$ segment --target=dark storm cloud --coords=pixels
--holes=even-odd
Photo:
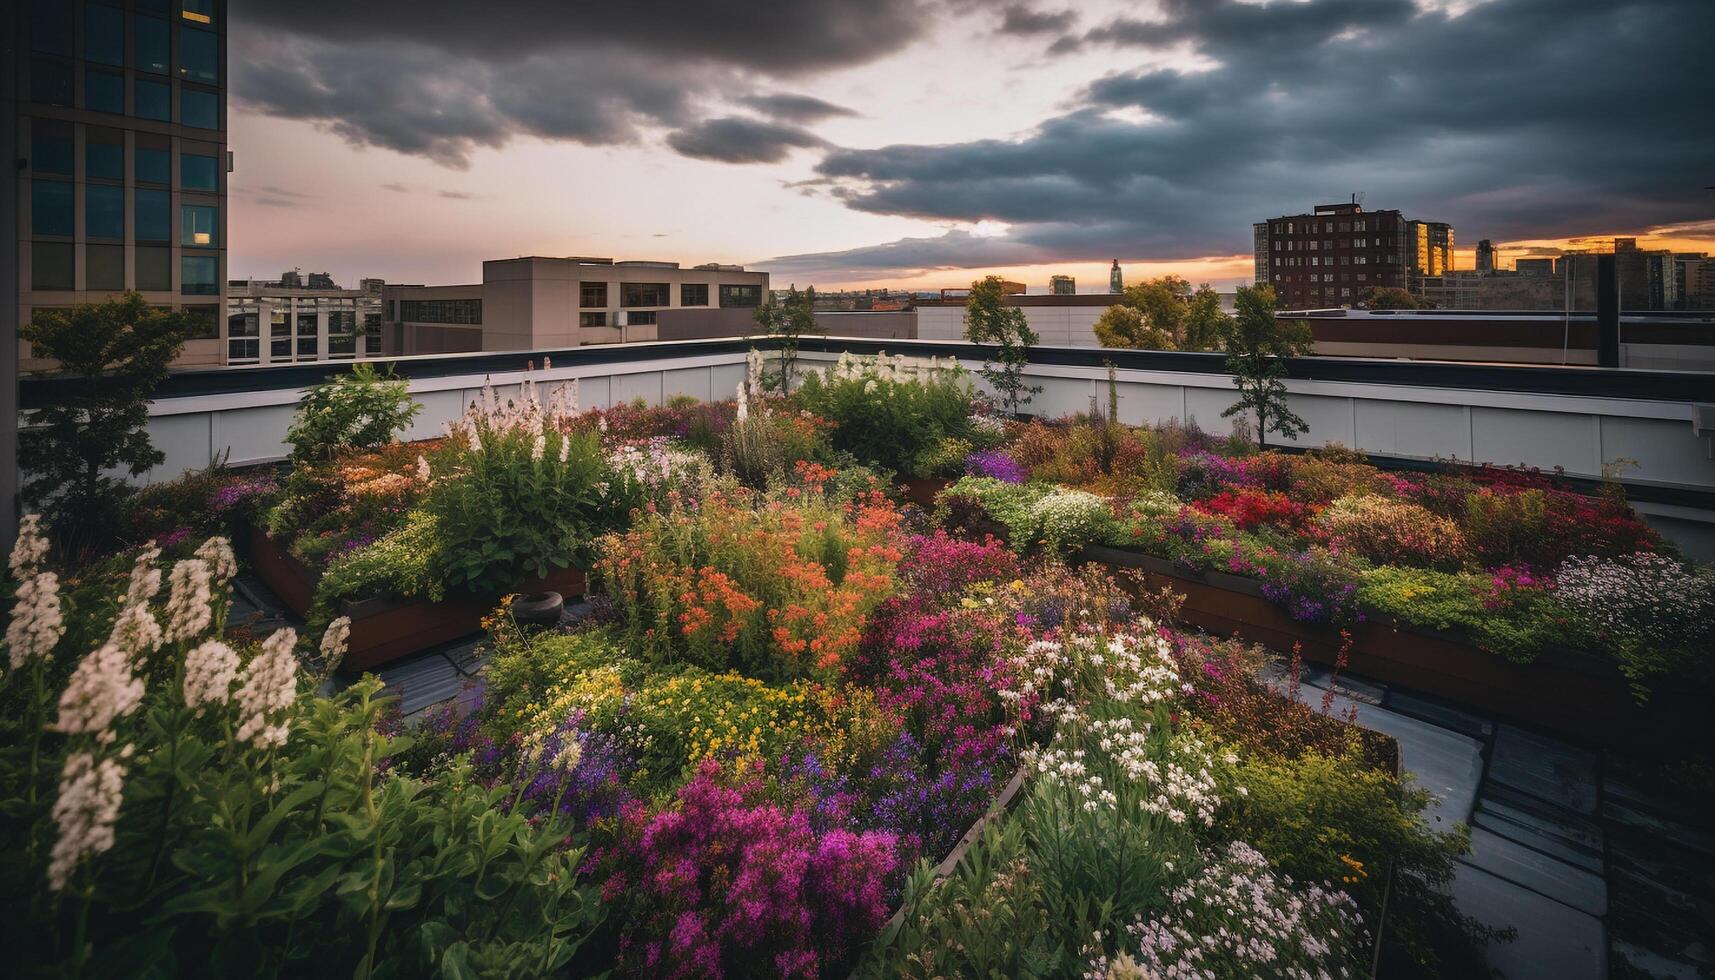
[[[705,121],[669,134],[667,144],[683,156],[726,163],[773,163],[784,159],[793,149],[824,145],[822,140],[806,130],[798,127],[738,117],[723,117]]]
[[[1013,4],[1004,9],[998,33],[1022,36],[1062,33],[1070,29],[1076,18],[1075,12],[1070,9],[1050,12],[1039,11],[1022,4]]]
[[[750,95],[739,98],[740,103],[776,119],[799,124],[809,124],[836,117],[849,117],[858,115],[855,111],[811,96],[783,93]]]
[[[1715,4],[1705,0],[1494,0],[1454,17],[1397,0],[1329,0],[1261,5],[1230,0],[1169,0],[1161,22],[1114,21],[1085,34],[1082,44],[1158,50],[1187,44],[1217,64],[1211,70],[1186,72],[1148,68],[1111,74],[1088,85],[1073,108],[1022,139],[832,151],[818,167],[849,207],[877,213],[962,222],[989,218],[1011,223],[1013,244],[1061,259],[1099,260],[1115,255],[1179,258],[1247,252],[1252,221],[1365,192],[1369,204],[1454,223],[1462,241],[1562,236],[1593,227],[1634,228],[1700,218],[1710,211],[1707,167],[1715,155],[1715,127],[1696,123],[1692,104],[1663,95],[1707,87],[1706,38],[1715,37]],[[935,267],[923,242],[877,246],[876,255],[910,254],[916,268]],[[957,264],[973,243],[949,237],[942,256]],[[866,253],[845,252],[838,261],[868,270]]]

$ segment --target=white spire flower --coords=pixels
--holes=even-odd
[[[240,724],[236,737],[259,748],[284,745],[289,735],[289,727],[282,715],[295,701],[297,664],[293,652],[297,637],[295,629],[282,628],[263,641],[260,653],[243,671],[242,684],[236,695],[240,710]]]
[[[38,565],[46,559],[49,549],[49,542],[41,531],[42,516],[38,513],[29,513],[21,518],[16,539],[10,555],[10,569],[14,579],[23,580],[34,573]]]
[[[215,583],[223,584],[235,578],[238,572],[238,566],[230,540],[224,536],[215,536],[204,542],[195,552],[195,557],[206,561]]]
[[[468,448],[473,453],[481,452],[482,446],[477,426],[475,424],[467,425]]]
[[[746,383],[740,383],[736,396],[736,418],[738,422],[745,422],[748,418],[748,395]]]
[[[341,616],[329,623],[320,644],[320,657],[325,670],[330,673],[338,667],[345,654],[351,630],[351,620],[349,616]]]
[[[65,631],[57,575],[52,572],[41,572],[23,581],[17,589],[11,621],[6,629],[6,640],[12,669],[17,669],[33,659],[48,657]]]
[[[563,466],[568,462],[570,452],[571,442],[569,438],[562,436],[560,441],[559,458],[560,465]]]
[[[531,451],[531,457],[534,462],[539,462],[544,458],[546,447],[546,438],[544,433],[538,432],[533,441]]]
[[[170,594],[166,609],[168,624],[165,631],[165,639],[170,642],[178,642],[194,638],[210,626],[213,617],[210,564],[199,557],[177,561],[170,574]]]
[[[186,706],[194,708],[199,716],[210,706],[220,706],[230,701],[232,684],[239,666],[239,658],[231,648],[219,640],[208,640],[189,651],[185,658],[183,693]]]
[[[85,656],[74,670],[60,699],[55,730],[69,734],[91,734],[103,745],[113,741],[112,723],[134,711],[143,698],[144,683],[133,674],[130,657],[116,645],[108,643]]]
[[[432,473],[430,464],[425,455],[420,454],[417,463],[417,473],[418,479],[426,483],[430,481]]]
[[[117,617],[111,630],[107,642],[127,657],[135,661],[159,649],[164,640],[164,634],[149,604],[145,602],[125,607]]]
[[[581,760],[582,748],[581,742],[572,734],[568,734],[562,737],[559,750],[553,760],[553,768],[564,774],[568,774],[575,770]]]
[[[65,759],[58,794],[52,813],[58,828],[58,836],[52,849],[48,871],[49,885],[55,891],[62,891],[79,864],[87,858],[103,853],[112,847],[115,839],[114,828],[122,801],[124,773],[120,763],[111,757],[99,761],[89,752],[73,752]]]
[[[153,565],[160,556],[162,549],[151,543],[143,549],[138,556],[129,577],[125,605],[136,605],[150,601],[159,593],[161,584],[161,571]]]

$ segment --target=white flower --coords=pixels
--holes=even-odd
[[[546,447],[546,438],[544,433],[538,433],[533,440],[531,451],[531,457],[534,462],[539,462],[544,458]]]
[[[161,551],[159,547],[152,544],[143,549],[133,566],[129,579],[125,605],[135,605],[150,601],[159,593],[161,582],[161,571],[152,564],[159,558]]]
[[[159,649],[164,639],[163,632],[150,606],[146,602],[126,606],[116,619],[108,637],[107,643],[117,648],[129,658],[136,660]]]
[[[581,742],[574,737],[568,735],[562,739],[562,744],[553,761],[553,767],[562,773],[569,773],[575,770],[581,760],[582,749]]]
[[[65,631],[60,601],[57,575],[52,572],[41,572],[23,581],[16,591],[16,601],[6,633],[11,667],[15,670],[31,660],[49,656]]]
[[[21,518],[16,539],[10,555],[10,569],[14,579],[22,580],[30,576],[46,558],[49,550],[49,542],[41,531],[42,516],[37,513],[29,513]]]
[[[289,726],[281,716],[295,702],[297,664],[293,652],[297,637],[294,629],[282,628],[263,641],[260,653],[243,671],[242,684],[236,695],[240,710],[240,724],[236,738],[260,748],[283,745],[289,736]]]
[[[329,623],[320,644],[320,656],[325,670],[330,672],[336,669],[345,654],[351,630],[351,620],[349,616],[341,616]]]
[[[213,621],[213,598],[211,588],[211,570],[208,562],[200,558],[180,560],[174,566],[169,577],[170,594],[166,609],[168,623],[163,637],[170,643],[192,639],[208,628]]]
[[[115,842],[114,826],[122,803],[124,772],[118,761],[110,757],[98,761],[89,752],[73,752],[67,756],[62,770],[59,791],[52,813],[58,828],[58,836],[52,849],[48,871],[49,885],[55,891],[63,890],[77,866],[85,859],[109,850]]]
[[[224,705],[230,700],[232,683],[239,667],[239,657],[229,646],[217,640],[208,640],[189,651],[185,657],[183,693],[187,707],[195,708],[200,716],[209,705]]]
[[[563,466],[568,462],[571,445],[571,440],[563,436],[560,441],[559,458],[560,465]]]
[[[431,479],[431,467],[425,455],[420,454],[417,463],[417,475],[420,480],[426,483]]]
[[[195,552],[195,556],[207,562],[215,583],[223,584],[235,578],[238,572],[238,566],[230,540],[224,536],[215,536],[204,542]]]
[[[55,730],[69,734],[88,734],[96,736],[98,742],[105,744],[114,740],[111,726],[115,720],[134,711],[143,698],[144,681],[134,676],[130,657],[115,644],[108,643],[85,656],[74,670],[59,701]]]
[[[736,417],[737,421],[742,422],[746,421],[748,417],[748,397],[747,386],[742,382],[738,389],[736,397]]]

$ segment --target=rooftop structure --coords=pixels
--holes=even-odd
[[[1255,282],[1272,285],[1282,304],[1289,307],[1320,307],[1353,306],[1374,288],[1399,288],[1420,293],[1424,279],[1453,269],[1454,230],[1447,223],[1407,219],[1399,210],[1367,210],[1355,202],[1319,205],[1309,213],[1277,217],[1253,225]]]
[[[376,356],[383,353],[383,279],[364,278],[357,289],[343,289],[326,273],[303,274],[294,268],[275,280],[233,280],[228,283],[226,318],[226,364],[274,364],[301,361],[334,361]]]

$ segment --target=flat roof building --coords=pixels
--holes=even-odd
[[[1367,211],[1356,202],[1318,205],[1311,213],[1278,217],[1253,224],[1254,274],[1257,284],[1271,284],[1284,308],[1351,307],[1373,288],[1389,287],[1421,291],[1423,279],[1452,271],[1455,235],[1448,223],[1406,219],[1399,210]]]
[[[667,310],[708,311],[697,319],[735,334],[751,333],[748,325],[769,290],[768,274],[734,265],[706,264],[686,269],[671,261],[615,261],[608,257],[526,257],[484,261],[482,283],[462,285],[386,285],[383,290],[383,347],[390,353],[410,354],[566,348],[585,345],[657,340],[658,315]]]
[[[383,354],[382,279],[362,279],[357,289],[341,289],[326,272],[304,275],[293,269],[276,280],[233,280],[228,283],[226,317],[226,364],[276,364],[311,361],[348,360]]]

